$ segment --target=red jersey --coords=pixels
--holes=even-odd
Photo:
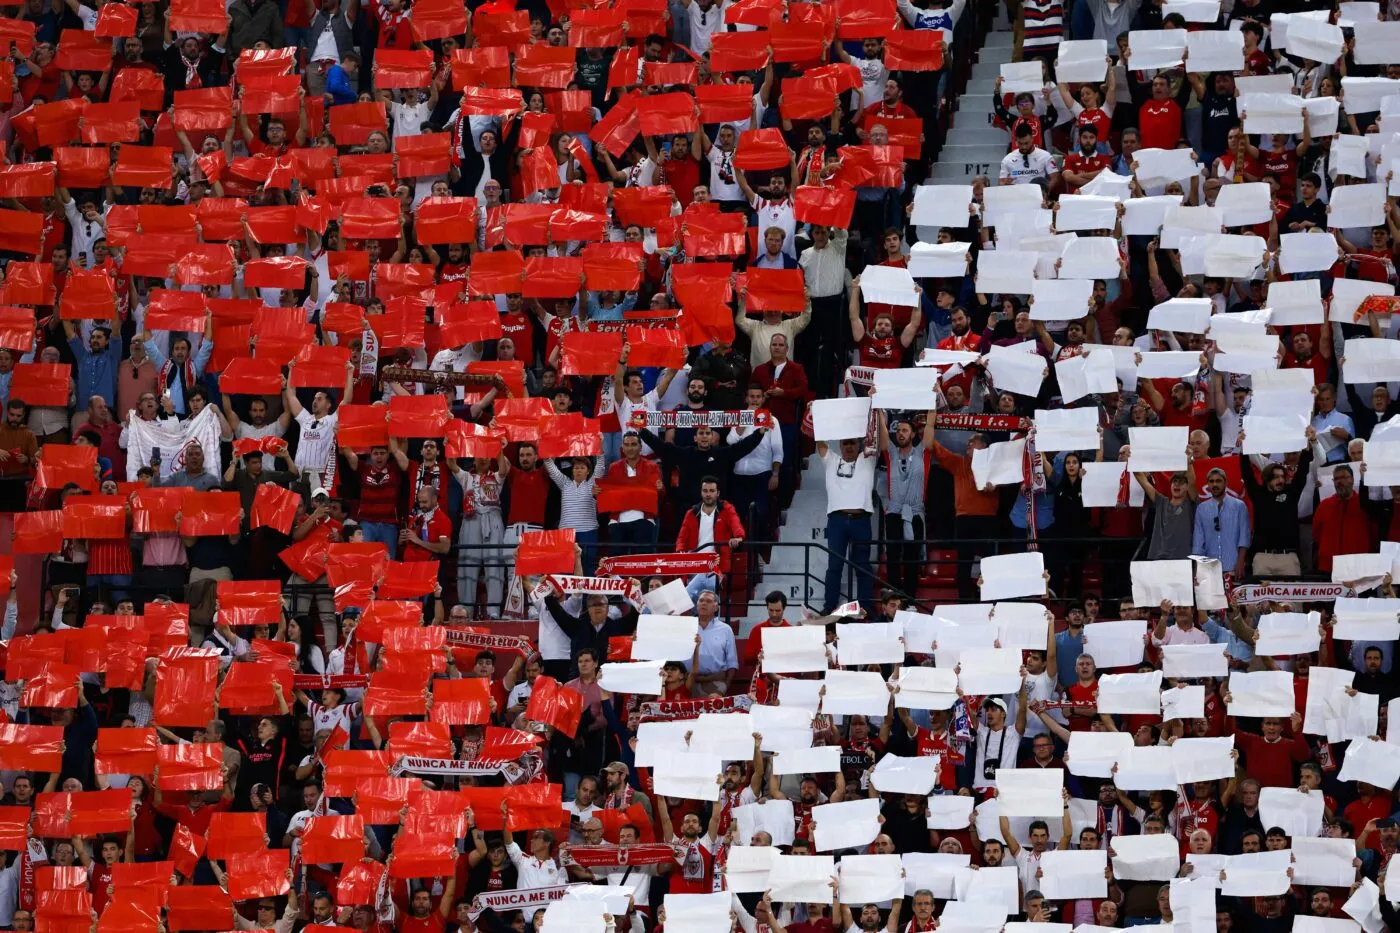
[[[1087,175],[1095,173],[1110,166],[1111,160],[1107,155],[1095,153],[1087,157],[1077,151],[1066,154],[1064,162],[1064,171]],[[1072,186],[1071,192],[1078,190],[1078,186]]]
[[[408,10],[402,8],[397,12],[390,12],[380,0],[374,0],[371,5],[371,11],[379,25],[377,48],[410,49],[414,41]]]
[[[506,489],[509,495],[509,510],[505,520],[507,525],[522,523],[543,526],[548,491],[550,483],[545,470],[538,468],[528,471],[517,468],[511,470],[506,479]]]
[[[357,514],[361,522],[398,524],[399,520],[399,504],[404,486],[404,472],[391,460],[383,467],[376,467],[367,460],[361,460],[356,470],[360,484],[360,500]]]
[[[112,866],[103,863],[95,862],[91,865],[90,880],[90,889],[93,911],[100,916],[105,909],[109,902],[108,886],[112,884],[113,876]]]
[[[1298,168],[1298,159],[1296,151],[1290,149],[1279,152],[1261,150],[1259,158],[1260,165],[1265,176],[1276,178],[1279,182],[1278,199],[1290,205],[1293,201],[1296,188]]]
[[[950,745],[946,730],[937,735],[923,727],[918,727],[915,737],[916,757],[925,757],[936,755],[940,756],[940,785],[949,791],[957,788],[956,766],[965,756],[955,755]]]
[[[528,363],[534,359],[533,335],[533,324],[529,316],[522,311],[501,313],[500,318],[503,337],[510,337],[514,343],[516,349],[515,358]]]
[[[1254,51],[1246,55],[1244,73],[1250,76],[1259,76],[1272,74],[1272,64],[1267,54],[1257,47]]]
[[[1097,137],[1100,142],[1108,142],[1111,126],[1111,116],[1101,108],[1094,108],[1081,111],[1076,118],[1076,127],[1088,125],[1094,126],[1097,132]]]
[[[1331,361],[1323,357],[1320,353],[1314,352],[1306,361],[1301,359],[1290,350],[1281,360],[1280,369],[1311,369],[1314,374],[1314,384],[1321,384],[1327,382]]]
[[[860,365],[873,368],[900,368],[903,349],[897,337],[875,338],[868,332],[859,343]]]
[[[408,524],[408,529],[415,537],[425,541],[438,541],[444,538],[451,540],[451,521],[441,508],[434,508],[430,513],[413,515]],[[424,561],[438,559],[439,555],[426,549],[408,546],[404,548],[400,556],[403,561]]]
[[[397,925],[398,933],[444,933],[445,927],[444,919],[437,910],[431,910],[428,916],[421,918],[415,917],[405,911],[398,914]]]
[[[1076,682],[1068,687],[1066,691],[1066,698],[1072,703],[1090,706],[1096,702],[1097,682],[1092,682],[1086,685]],[[1066,715],[1070,731],[1090,731],[1092,722],[1090,718],[1083,716]]]
[[[458,263],[444,262],[438,270],[438,283],[444,283],[464,281],[468,278],[469,271],[469,264],[465,262]]]
[[[1182,119],[1182,111],[1174,100],[1150,100],[1139,108],[1139,125],[1141,148],[1175,149],[1177,142],[1181,137]]]

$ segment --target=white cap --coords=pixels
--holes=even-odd
[[[323,496],[329,498],[329,491],[323,487],[317,487],[312,492],[310,497],[314,499]]]

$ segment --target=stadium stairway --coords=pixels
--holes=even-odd
[[[1004,21],[1005,12],[1000,12],[995,30],[989,33],[973,67],[966,89],[959,98],[953,121],[929,182],[933,184],[970,184],[973,176],[986,175],[995,181],[999,163],[1008,150],[1009,136],[1006,130],[993,125],[992,95],[1001,64],[1011,61],[1014,45],[1014,34]]]

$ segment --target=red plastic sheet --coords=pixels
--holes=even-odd
[[[540,456],[546,458],[598,456],[602,454],[602,426],[600,420],[588,418],[577,411],[558,415],[552,415],[541,421],[538,448]]]
[[[64,505],[63,535],[71,539],[102,540],[119,540],[127,538],[127,502],[123,496],[94,496],[70,497]]]
[[[232,124],[232,87],[213,87],[189,90],[175,91],[173,97],[174,115],[173,120],[175,129],[190,133],[217,133],[227,129]]]
[[[645,96],[639,100],[637,113],[641,131],[645,135],[651,136],[694,133],[699,127],[696,100],[689,94],[682,91]]]
[[[782,168],[791,164],[792,153],[778,129],[745,130],[740,136],[733,159],[733,165],[746,171]]]
[[[554,679],[541,674],[536,679],[525,714],[527,719],[548,725],[571,737],[575,735],[582,713],[582,695],[575,691],[560,684]]]
[[[2,723],[0,727],[0,766],[7,770],[57,772],[62,766],[63,727]]]
[[[415,88],[426,87],[432,79],[433,55],[429,49],[406,50],[387,48],[376,49],[374,60],[374,83],[376,88]],[[416,4],[413,10],[415,24],[424,11]]]
[[[95,769],[97,774],[148,774],[154,770],[157,758],[158,736],[154,728],[100,728],[98,732],[95,756]]]
[[[574,533],[573,528],[547,531],[529,531],[521,533],[516,555],[516,571],[520,576],[550,574],[571,574],[576,562]]]
[[[402,137],[395,142],[395,153],[398,157],[398,176],[408,178],[447,173],[451,164],[452,133],[438,133],[424,133],[416,136]]]
[[[553,829],[561,823],[559,804],[562,794],[562,786],[549,784],[531,784],[508,787],[505,795],[506,805],[506,828],[513,832],[537,828]]]
[[[66,664],[44,663],[28,674],[20,700],[20,706],[56,709],[73,709],[77,707],[80,688],[80,676],[82,672],[78,667]]]
[[[571,332],[563,335],[560,341],[562,359],[559,371],[561,375],[578,376],[603,376],[615,374],[621,356],[623,340],[620,333]]]
[[[308,821],[302,837],[301,857],[304,862],[318,864],[357,863],[364,854],[365,847],[364,838],[365,821],[361,815],[315,815]]]
[[[848,228],[853,211],[856,198],[855,189],[837,189],[809,185],[798,187],[794,193],[794,216],[799,221],[841,228]]]
[[[478,48],[454,50],[451,58],[452,84],[454,90],[461,91],[467,88],[509,88],[511,77],[509,52],[505,47],[498,45],[487,45]]]
[[[687,254],[694,257],[742,256],[747,252],[747,224],[743,214],[724,214],[716,210],[700,210],[705,205],[694,205],[682,216],[685,228],[684,248]]]
[[[7,197],[20,199],[49,196],[54,193],[54,176],[55,162],[36,162],[32,163],[0,166],[0,191]]]
[[[113,102],[130,100],[136,102],[142,111],[155,112],[163,110],[164,94],[164,79],[160,73],[141,68],[126,68],[117,73],[111,82],[109,98]],[[108,3],[103,5],[99,16],[108,11],[124,9],[119,3]]]
[[[542,45],[525,45],[518,51],[515,63],[515,84],[520,87],[565,89],[573,79],[576,67],[576,52],[572,48],[562,47],[558,48]]]
[[[217,886],[173,886],[168,889],[168,898],[165,926],[170,933],[205,930],[230,930],[233,925],[233,908],[230,896]]]
[[[797,313],[805,309],[806,301],[805,281],[801,270],[751,268],[746,274],[746,309],[751,312],[771,311]]]
[[[239,533],[241,505],[239,494],[232,492],[192,492],[185,497],[179,529],[182,536],[193,537],[215,535],[230,535]]]
[[[175,649],[162,656],[158,665],[154,708],[157,721],[168,728],[172,726],[205,726],[214,717],[218,667],[218,656],[192,655],[189,650],[180,653]]]
[[[431,718],[433,722],[454,725],[484,725],[491,719],[490,698],[486,680],[479,678],[467,678],[456,680],[439,679],[433,682],[433,703]]]
[[[175,745],[163,745],[158,748],[158,765],[160,769],[160,786],[167,792],[177,790],[217,790],[223,787],[222,764],[222,746],[217,743]],[[211,710],[204,723],[213,716]]]
[[[107,183],[110,170],[110,157],[105,149],[90,147],[59,147],[53,152],[58,168],[58,183],[69,188],[90,188],[101,187]]]
[[[0,251],[9,251],[32,256],[39,252],[43,223],[43,216],[34,212],[10,210],[0,210]]]
[[[63,514],[61,510],[15,513],[12,554],[35,554],[48,555],[61,551],[63,543]]]
[[[280,587],[276,581],[249,580],[245,581],[218,581],[216,587],[216,598],[220,620],[231,626],[240,627],[263,624],[275,626],[280,621],[282,611]]]
[[[392,396],[389,402],[389,429],[395,437],[440,437],[444,425],[452,418],[445,395],[426,395],[422,396]]]
[[[892,71],[937,71],[943,69],[943,34],[940,29],[926,30],[903,30],[892,32],[885,36],[885,65]]]
[[[765,69],[771,57],[768,33],[764,31],[732,32],[715,34],[711,39],[711,70],[717,73],[747,72]]]

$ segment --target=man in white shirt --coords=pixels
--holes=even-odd
[[[705,156],[711,166],[710,195],[714,201],[733,204],[744,201],[744,194],[737,181],[736,171],[732,162],[737,139],[737,134],[732,124],[724,124],[719,129],[716,141],[712,143],[706,134],[700,134]]]
[[[712,36],[716,33],[726,31],[725,14],[730,3],[713,0],[681,0],[682,6],[687,9],[690,28],[690,49],[697,56],[704,56],[710,49]]]
[[[772,177],[766,197],[751,188],[743,170],[736,168],[735,173],[739,187],[757,215],[756,228],[765,231],[774,228],[781,229],[785,235],[781,251],[796,260],[795,238],[796,226],[794,202],[789,194],[789,182],[787,177],[778,173]],[[792,188],[796,187],[797,164],[794,157],[789,166],[792,177]]]
[[[1047,151],[1036,146],[1034,142],[1034,132],[1029,124],[1023,123],[1017,126],[1015,136],[1016,147],[1002,159],[998,184],[1028,184],[1043,180],[1048,184],[1057,184],[1060,176],[1055,160]]]
[[[1008,706],[1005,700],[999,697],[989,697],[982,704],[984,722],[976,729],[973,785],[975,789],[991,788],[995,786],[995,771],[1002,767],[1014,767],[1018,759],[1021,736],[1008,720]]]
[[[1000,816],[1001,833],[1016,863],[1023,895],[1038,888],[1039,884],[1036,874],[1041,869],[1041,859],[1046,852],[1054,850],[1067,850],[1070,846],[1072,826],[1067,798],[1064,803],[1062,834],[1058,844],[1051,844],[1048,822],[1038,819],[1033,821],[1029,827],[1030,848],[1024,847],[1017,841],[1006,816]]]
[[[827,546],[830,554],[825,579],[824,613],[831,613],[842,601],[842,581],[847,561],[855,566],[857,598],[869,605],[874,591],[870,559],[872,503],[877,456],[875,451],[864,449],[863,439],[841,439],[839,453],[830,449],[826,442],[817,440],[816,449],[824,467],[828,514],[826,530]]]
[[[661,407],[661,397],[665,395],[678,371],[663,367],[655,387],[650,391],[645,391],[641,371],[627,369],[627,363],[631,350],[630,344],[624,342],[623,349],[613,381],[613,390],[618,422],[625,432],[635,411],[659,411]],[[654,453],[649,446],[642,442],[641,455],[649,457]]]
[[[516,890],[550,887],[568,883],[568,873],[550,853],[555,841],[553,833],[547,830],[537,829],[532,832],[529,839],[530,855],[525,855],[518,844],[513,841],[513,833],[507,828],[503,832],[507,855],[517,871]],[[522,907],[528,925],[538,907]]]
[[[570,842],[579,843],[583,842],[582,828],[600,808],[595,803],[598,793],[598,780],[591,776],[585,776],[580,779],[574,800],[565,802],[562,809],[570,816]]]
[[[295,364],[293,360],[288,363],[289,376],[284,379],[284,406],[299,426],[300,434],[295,463],[298,472],[312,474],[310,481],[313,487],[325,486],[326,473],[334,453],[338,413],[332,413],[333,399],[327,390],[318,390],[314,395],[310,412],[303,407],[290,385],[290,374]],[[352,362],[347,361],[343,399],[348,400],[353,394],[356,369]]]

